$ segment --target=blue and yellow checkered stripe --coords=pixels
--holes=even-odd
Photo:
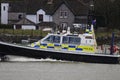
[[[44,49],[48,48],[51,49],[60,49],[61,47],[61,45],[59,44],[48,43],[44,43],[36,42],[34,43],[33,44],[32,42],[31,47]]]
[[[40,42],[35,42],[31,44],[31,47],[39,48],[40,46]]]
[[[95,52],[95,50],[93,46],[89,46],[75,45],[61,44],[60,46],[60,44],[46,43],[41,43],[40,45],[40,42],[35,42],[37,43],[32,43],[31,46],[32,47],[44,49],[49,49],[62,50],[73,51],[77,51],[90,52]]]
[[[40,44],[40,48],[45,49],[45,48],[54,49],[60,49],[61,47],[61,45],[59,44],[55,44],[49,43],[47,44],[43,43],[45,44]]]

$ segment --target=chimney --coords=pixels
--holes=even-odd
[[[53,0],[48,0],[47,4],[53,4]]]

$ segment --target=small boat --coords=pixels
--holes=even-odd
[[[105,52],[99,52],[99,50],[97,48],[96,38],[95,37],[93,25],[91,25],[91,27],[86,29],[84,33],[78,34],[76,34],[70,33],[70,28],[65,32],[67,33],[49,33],[47,36],[40,40],[36,42],[30,44],[26,46],[11,43],[1,42],[0,43],[0,55],[2,60],[4,60],[4,56],[7,55],[12,55],[23,56],[37,58],[39,59],[44,58],[42,59],[49,58],[58,60],[75,61],[85,62],[98,63],[110,63],[115,64],[120,63],[120,55],[118,54],[113,54],[116,53],[111,50],[112,52],[107,53]]]

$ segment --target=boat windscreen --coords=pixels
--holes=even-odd
[[[47,37],[43,42],[50,43],[60,43],[60,36],[57,36],[51,35]]]
[[[63,38],[62,43],[65,44],[72,44],[79,45],[81,40],[79,37],[66,36],[63,36]]]

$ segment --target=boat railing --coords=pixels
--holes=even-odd
[[[110,55],[110,45],[99,45],[101,46],[97,46],[97,53],[99,54],[103,54]],[[114,55],[120,55],[119,47],[118,49],[117,47],[113,54]]]

